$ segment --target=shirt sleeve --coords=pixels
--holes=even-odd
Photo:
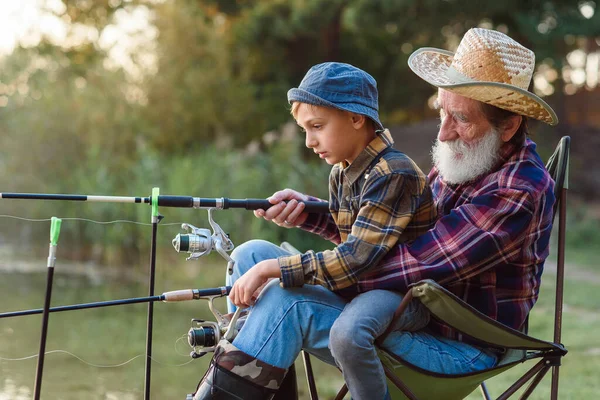
[[[333,290],[338,290],[356,283],[361,274],[377,264],[397,242],[399,237],[414,215],[419,198],[426,185],[425,179],[398,173],[392,173],[381,176],[374,176],[365,183],[358,207],[357,217],[346,240],[334,249],[316,253],[312,251],[298,255],[279,258],[282,276],[281,280],[283,287],[301,286],[305,284],[318,284]]]
[[[330,241],[336,245],[340,243],[341,241],[340,233],[331,213],[309,213],[307,218],[304,223],[298,226],[301,229],[318,235],[324,239]],[[324,201],[315,197],[309,196],[308,201]]]
[[[531,224],[535,222],[534,198],[528,191],[514,189],[500,188],[474,198],[472,202],[457,207],[447,215],[439,219],[433,228],[409,244],[401,244],[392,251],[384,263],[393,268],[397,284],[396,290],[406,291],[409,285],[424,279],[431,279],[443,285],[447,285],[476,276],[486,270],[519,257],[527,248],[526,243],[531,240]]]
[[[321,214],[317,213],[310,213],[305,221],[299,228],[311,233],[316,234],[329,241],[337,245],[341,243],[341,236],[333,214],[339,210],[340,203],[337,195],[338,191],[338,182],[341,171],[338,164],[331,169],[329,176],[329,206],[330,212]],[[309,196],[309,200],[314,201],[323,201],[320,199]]]

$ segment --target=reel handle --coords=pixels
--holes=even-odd
[[[204,289],[185,289],[173,291],[166,292],[162,294],[163,302],[172,302],[193,300],[204,299],[212,297],[220,297],[228,295],[231,290],[230,285],[225,287],[214,288]]]

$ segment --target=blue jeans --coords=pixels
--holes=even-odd
[[[266,286],[252,309],[242,329],[232,343],[242,351],[263,361],[282,368],[289,368],[303,349],[326,363],[334,365],[358,365],[349,370],[343,370],[345,380],[354,399],[383,399],[387,389],[383,370],[374,352],[373,340],[385,331],[401,298],[397,293],[379,290],[365,293],[350,302],[321,286],[305,285],[299,288],[282,288],[276,279]],[[433,335],[424,331],[410,332],[398,330],[389,334],[381,347],[415,365],[434,372],[451,374],[477,371],[494,366],[496,359],[494,355],[473,346]],[[228,285],[232,285],[237,278],[258,262],[289,254],[284,250],[270,242],[255,240],[243,244],[234,250],[231,256],[236,262],[234,273],[226,278]],[[426,318],[418,307],[411,306],[408,313],[415,319]],[[401,329],[413,319],[408,316],[393,327]],[[230,313],[235,309],[232,304],[228,303]]]

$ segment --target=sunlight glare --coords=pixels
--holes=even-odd
[[[10,54],[19,43],[26,47],[34,46],[38,44],[42,37],[45,36],[54,43],[58,43],[64,39],[66,35],[66,28],[64,23],[61,19],[43,9],[46,8],[56,11],[60,11],[60,6],[63,3],[59,0],[22,0],[18,2],[10,0],[0,0],[0,55]]]
[[[592,18],[595,12],[594,5],[596,5],[592,2],[581,2],[579,5],[579,9],[584,18],[588,19]]]

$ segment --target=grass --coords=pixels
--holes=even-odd
[[[560,370],[559,393],[559,399],[573,399],[592,398],[600,392],[600,383],[597,378],[600,361],[600,337],[596,334],[600,329],[600,314],[597,307],[600,302],[600,284],[576,279],[567,279],[565,286],[562,342],[570,352],[564,357]],[[552,341],[554,333],[554,283],[549,280],[555,276],[548,274],[545,278],[539,300],[532,312],[530,318],[530,335],[543,340]],[[492,379],[486,383],[492,396],[498,396],[535,363],[531,362],[516,367]],[[550,395],[550,374],[549,372],[533,393],[530,399],[547,399]],[[478,393],[473,393],[468,399],[482,398]]]

